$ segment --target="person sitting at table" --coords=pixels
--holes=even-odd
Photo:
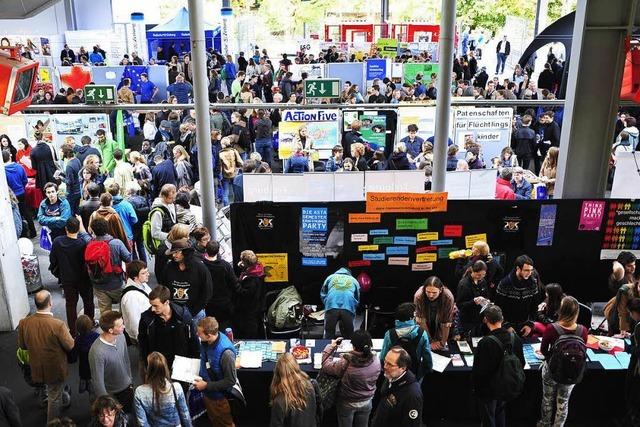
[[[431,372],[432,366],[432,358],[428,335],[416,324],[414,316],[415,312],[415,305],[412,303],[403,303],[397,307],[395,315],[395,328],[389,330],[385,333],[382,348],[379,354],[381,362],[384,362],[386,356],[390,348],[396,346],[400,346],[408,352],[412,360],[411,366],[409,368],[415,375],[417,380],[421,382],[425,374]]]
[[[474,263],[479,260],[483,261],[486,264],[487,268],[485,279],[491,292],[495,292],[495,287],[503,277],[504,273],[504,269],[496,259],[492,255],[489,245],[484,241],[479,240],[472,245],[471,254],[468,258],[460,258],[458,261],[455,269],[456,277],[460,280]]]
[[[344,267],[339,269],[333,274],[327,277],[322,286],[320,296],[325,308],[324,327],[324,339],[335,339],[335,332],[338,321],[341,335],[347,339],[351,338],[354,328],[354,323],[356,308],[359,301],[359,296],[360,286],[358,282],[352,275],[350,270]]]
[[[514,330],[522,336],[529,336],[532,332],[538,309],[538,305],[542,300],[544,296],[541,290],[542,285],[538,274],[534,267],[533,259],[526,255],[516,257],[514,269],[497,285],[494,301],[503,310],[505,321],[505,328]]]
[[[301,370],[298,363],[291,353],[284,353],[277,359],[270,388],[271,406],[270,427],[313,427],[317,426],[318,407],[316,402],[319,397],[319,390],[311,381],[308,375]]]
[[[626,381],[625,393],[627,408],[627,425],[634,426],[640,425],[640,328],[640,299],[635,298],[628,302],[628,308],[631,318],[636,322],[633,333],[630,338],[630,345],[625,345],[625,351],[631,354],[630,361],[627,372]]]
[[[640,281],[633,283],[625,284],[620,287],[615,297],[610,300],[605,306],[604,313],[608,323],[608,331],[609,335],[621,334],[627,336],[633,331],[633,322],[628,309],[628,302],[635,298],[640,298]]]
[[[323,349],[322,356],[322,371],[331,376],[342,378],[336,399],[336,408],[339,427],[367,427],[370,414],[372,410],[372,402],[376,389],[376,383],[381,370],[380,361],[372,351],[372,340],[370,334],[366,331],[358,330],[351,335],[351,344],[354,349],[334,361],[333,356],[342,339],[334,340]]]
[[[612,266],[612,272],[609,277],[608,284],[609,289],[613,295],[616,295],[618,290],[623,284],[634,283],[635,279],[634,275],[636,267],[636,256],[632,253],[628,251],[621,251]]]
[[[450,336],[451,329],[457,310],[453,295],[437,276],[430,276],[416,292],[414,296],[414,302],[416,309],[416,321],[428,334],[430,341],[431,350],[440,350],[444,348]]]
[[[577,300],[570,296],[565,296],[561,301],[558,320],[547,327],[544,333],[540,349],[545,358],[541,368],[543,395],[541,406],[541,419],[538,426],[563,426],[568,415],[569,403],[570,396],[575,384],[562,384],[553,379],[549,363],[554,352],[553,346],[562,335],[575,335],[582,338],[583,342],[587,342],[588,329],[581,325],[576,324],[579,313],[579,305]]]
[[[538,307],[538,311],[534,325],[533,337],[535,337],[543,335],[548,325],[558,320],[561,303],[564,296],[562,288],[558,283],[552,283],[545,286],[545,299]]]
[[[483,336],[482,329],[483,324],[480,312],[483,307],[490,302],[488,285],[485,278],[487,270],[487,264],[483,261],[477,259],[458,284],[456,299],[456,304],[460,313],[460,319],[462,331],[462,335],[475,336]]]
[[[498,397],[499,392],[506,385],[497,383],[494,378],[502,366],[506,348],[510,346],[512,354],[516,355],[523,368],[525,363],[521,340],[516,334],[507,330],[503,325],[503,316],[501,308],[495,304],[491,304],[483,312],[483,321],[489,330],[488,334],[479,341],[474,358],[472,370],[472,381],[474,393],[478,401],[482,427],[505,426],[506,403]]]

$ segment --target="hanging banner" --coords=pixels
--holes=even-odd
[[[446,212],[447,208],[447,192],[421,194],[419,193],[388,193],[368,192],[366,195],[366,212],[371,213],[396,212],[400,213],[421,212]]]

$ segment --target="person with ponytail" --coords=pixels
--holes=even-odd
[[[450,333],[457,311],[453,295],[437,276],[431,276],[426,279],[423,286],[419,287],[414,296],[414,303],[416,307],[416,322],[428,333],[431,345],[431,350],[440,350],[444,348],[450,336]]]
[[[372,408],[372,402],[376,387],[376,382],[380,374],[381,369],[380,360],[372,352],[372,340],[370,335],[367,331],[357,330],[351,336],[352,351],[343,354],[338,360],[333,361],[333,355],[343,339],[333,340],[322,352],[322,371],[331,376],[341,377],[341,382],[336,401],[336,408],[339,427],[367,427],[369,418]]]
[[[172,427],[178,425],[184,427],[192,427],[191,419],[183,390],[179,383],[170,381],[170,372],[165,355],[155,351],[147,355],[147,365],[145,383],[136,388],[134,397],[135,415],[140,426]]]
[[[317,417],[317,391],[307,374],[301,370],[298,363],[291,353],[284,353],[277,360],[270,388],[271,404],[271,410],[270,427],[316,427],[318,422]]]

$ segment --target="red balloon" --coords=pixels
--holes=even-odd
[[[371,289],[372,283],[370,276],[366,272],[362,272],[357,276],[357,280],[360,285],[360,290],[363,294],[367,292]]]

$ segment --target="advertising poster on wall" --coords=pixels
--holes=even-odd
[[[388,76],[389,70],[388,64],[388,60],[383,58],[377,58],[373,59],[368,59],[365,61],[366,71],[366,78],[367,82],[371,82],[375,79],[383,79]]]
[[[364,114],[360,118],[362,126],[360,131],[364,140],[369,143],[372,149],[375,150],[381,147],[384,148],[386,141],[386,116],[374,114]]]
[[[24,118],[24,122],[27,138],[29,142],[32,146],[36,144],[37,141],[33,134],[37,131],[41,132],[45,141],[53,141],[52,120],[53,116],[46,114],[28,114],[23,116]]]
[[[376,41],[376,45],[380,51],[380,55],[384,57],[391,58],[395,58],[397,55],[398,43],[398,39],[388,38],[381,38]]]
[[[306,73],[308,79],[321,78],[325,77],[325,68],[324,64],[290,64],[289,70],[292,74],[291,81],[302,81],[302,73]]]
[[[336,257],[342,252],[344,244],[344,222],[339,212],[330,209],[326,207],[302,207],[300,219],[300,232],[299,249],[304,258],[302,263],[306,266],[320,266],[323,264],[320,260],[329,257]]]
[[[424,139],[426,139],[434,135],[435,131],[435,127],[436,107],[410,107],[408,108],[403,108],[399,110],[398,140],[408,136],[407,126],[411,124],[414,124],[418,126],[418,136]]]
[[[422,80],[424,85],[428,85],[431,81],[431,74],[438,74],[439,70],[439,64],[433,63],[408,63],[404,64],[403,71],[403,81],[406,83],[413,84],[415,81],[417,73],[418,74],[422,75]]]
[[[510,144],[513,116],[513,109],[509,108],[460,108],[455,110],[454,115],[454,141],[459,147],[461,151],[464,151],[465,139],[470,136],[481,148],[481,153],[484,159],[485,163],[490,164],[492,158],[499,157],[502,149]]]
[[[67,115],[52,115],[53,127],[53,142],[56,147],[61,147],[64,142],[66,137],[73,137],[76,144],[80,144],[80,140],[82,136],[87,135],[94,138],[97,130],[102,129],[107,132],[107,137],[111,139],[111,134],[109,124],[109,117],[105,114],[71,114]]]
[[[280,159],[287,159],[292,155],[295,143],[299,141],[302,142],[301,130],[306,129],[306,139],[302,146],[306,150],[317,150],[320,159],[325,159],[329,157],[332,149],[339,141],[339,124],[336,111],[326,110],[288,110],[283,112],[283,120],[279,125],[279,149],[278,151]]]

